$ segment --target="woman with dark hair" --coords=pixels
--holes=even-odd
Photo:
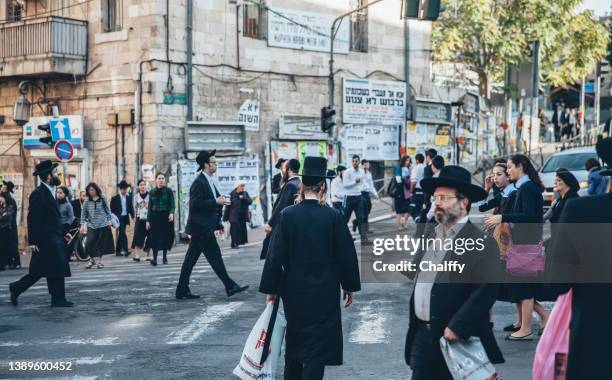
[[[174,219],[175,203],[173,191],[166,186],[166,179],[164,173],[158,173],[155,178],[156,187],[149,192],[149,200],[146,226],[149,233],[149,239],[151,240],[149,244],[153,251],[153,259],[150,263],[155,267],[157,264],[157,255],[159,250],[163,250],[163,263],[167,265],[167,252],[172,246],[174,238],[174,230],[173,223]]]
[[[114,253],[114,242],[111,227],[112,226],[110,209],[107,201],[102,195],[102,191],[96,183],[90,182],[86,187],[87,200],[82,204],[81,227],[80,233],[86,236],[86,252],[91,258],[91,262],[84,268],[89,269],[96,265],[98,269],[104,268],[102,261],[102,255]]]
[[[296,205],[287,207],[281,214],[279,223],[273,229],[259,290],[267,295],[267,302],[277,302],[277,294],[282,298],[287,324],[285,339],[286,345],[284,379],[323,379],[325,365],[341,365],[343,360],[340,297],[342,288],[346,307],[351,305],[353,292],[361,290],[360,277],[356,253],[346,221],[339,211],[327,206],[326,186],[327,159],[320,157],[305,157],[302,175],[302,184]]]
[[[405,228],[409,220],[410,204],[412,195],[411,190],[410,176],[412,164],[412,160],[410,156],[404,155],[400,160],[399,166],[396,170],[395,181],[395,189],[394,194],[388,194],[394,197],[394,209],[396,216],[396,222],[400,228]]]
[[[136,195],[134,195],[134,205],[135,217],[134,236],[132,242],[132,249],[134,249],[134,254],[133,261],[140,262],[140,258],[142,253],[143,247],[148,256],[149,247],[146,243],[148,232],[146,226],[149,198],[149,193],[147,189],[147,185],[145,180],[141,179],[138,183],[138,191]]]
[[[236,249],[241,245],[246,244],[248,241],[247,225],[249,209],[249,205],[251,205],[252,201],[248,193],[245,189],[245,183],[243,181],[238,182],[236,187],[230,194],[230,204],[225,206],[223,221],[230,221],[231,248]]]
[[[542,243],[543,231],[543,202],[542,193],[544,187],[535,168],[527,156],[520,154],[516,154],[507,161],[507,171],[510,178],[515,184],[517,189],[516,196],[512,209],[499,215],[485,215],[485,226],[490,229],[494,228],[503,223],[512,223],[511,234],[512,243],[516,245],[536,245]],[[514,331],[505,338],[514,341],[525,340],[533,340],[532,325],[532,314],[534,310],[540,316],[540,332],[542,331],[551,313],[534,300],[539,291],[539,285],[532,283],[534,278],[521,278],[509,275],[509,297],[511,302],[520,303],[521,307],[519,322],[506,327],[506,331]]]
[[[551,223],[551,239],[553,239],[557,231],[557,227],[556,225],[567,202],[570,199],[579,197],[578,192],[580,189],[579,183],[575,176],[566,168],[559,168],[556,172],[556,176],[554,182],[554,191],[559,194],[559,198],[553,201],[550,208],[544,216],[544,221],[549,220]]]

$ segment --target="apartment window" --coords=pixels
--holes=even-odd
[[[243,3],[243,36],[258,39],[265,39],[266,35],[265,5],[262,3],[257,4],[249,3]]]
[[[357,52],[368,52],[368,7],[358,12],[353,13],[350,17],[350,40],[351,38],[350,50]],[[357,9],[368,4],[368,0],[351,0],[351,9]]]
[[[25,17],[26,7],[25,0],[8,0],[6,4],[6,10],[7,20],[12,21],[16,21],[20,20]]]
[[[102,8],[102,28],[103,32],[113,32],[122,30],[123,12],[123,0],[101,0]]]

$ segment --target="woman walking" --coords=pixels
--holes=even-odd
[[[95,264],[98,269],[104,268],[102,261],[102,255],[114,253],[114,244],[111,226],[112,226],[110,208],[99,187],[96,183],[90,182],[86,188],[87,200],[82,204],[81,227],[80,234],[86,235],[86,252],[92,259],[85,268],[90,270]]]
[[[406,228],[410,215],[410,204],[412,195],[411,190],[410,176],[412,164],[411,156],[405,155],[401,158],[399,166],[396,170],[396,175],[395,179],[396,183],[394,194],[390,194],[394,197],[394,208],[396,215],[396,221],[400,229]]]
[[[0,193],[0,240],[3,244],[0,244],[0,271],[5,270],[10,261],[12,245],[8,243],[13,238],[12,229],[12,223],[13,217],[16,213],[16,209],[10,201],[10,196],[6,193]]]
[[[245,182],[238,182],[236,187],[230,194],[230,204],[225,207],[223,221],[230,221],[231,248],[236,249],[240,247],[238,246],[248,242],[247,228],[246,224],[248,220],[249,206],[252,202],[248,192],[245,191]]]
[[[276,301],[277,294],[282,298],[287,324],[285,340],[286,345],[284,379],[323,379],[325,365],[341,365],[343,360],[340,296],[342,288],[346,307],[352,304],[352,293],[361,289],[357,257],[353,242],[345,220],[341,213],[326,205],[326,185],[327,159],[320,157],[305,157],[301,189],[298,197],[297,204],[286,208],[282,213],[279,222],[273,230],[271,240],[262,275],[259,291],[267,295],[267,302]]]
[[[556,176],[554,182],[554,186],[553,190],[558,193],[560,197],[553,202],[550,208],[544,216],[544,220],[547,220],[551,222],[551,239],[553,239],[558,229],[556,225],[567,202],[570,199],[579,197],[578,192],[580,189],[579,183],[575,176],[566,168],[559,168],[556,172]]]
[[[156,187],[149,192],[149,200],[146,225],[150,241],[149,245],[153,251],[153,260],[150,262],[152,266],[157,266],[157,256],[160,249],[163,253],[163,264],[167,264],[167,251],[171,248],[174,238],[174,231],[173,226],[175,206],[174,195],[172,190],[166,186],[166,179],[164,173],[158,173],[155,178]]]
[[[56,194],[56,198],[58,203],[58,207],[60,214],[60,218],[63,230],[63,235],[65,236],[69,234],[75,220],[73,208],[69,200],[70,196],[69,188],[62,186],[57,188]],[[73,239],[69,240],[70,241],[65,241],[66,251],[67,257],[70,259],[72,255]]]
[[[494,228],[502,223],[514,223],[511,232],[513,245],[536,245],[542,243],[543,229],[543,202],[542,193],[544,187],[536,170],[527,156],[520,154],[516,154],[507,161],[507,169],[510,179],[514,182],[517,189],[516,199],[510,212],[499,215],[485,215],[485,224],[486,228]],[[550,312],[534,300],[539,290],[539,284],[531,283],[534,279],[508,275],[512,283],[509,288],[509,297],[511,302],[520,303],[520,323],[513,326],[514,332],[508,335],[505,339],[514,341],[533,340],[532,325],[532,314],[535,310],[540,318],[540,333],[545,326]]]
[[[147,189],[147,185],[145,180],[141,179],[138,183],[138,192],[134,197],[135,222],[134,231],[134,236],[132,242],[132,249],[134,249],[134,254],[133,261],[139,262],[144,248],[148,257],[149,248],[147,242],[148,231],[146,227],[149,198],[149,193]]]

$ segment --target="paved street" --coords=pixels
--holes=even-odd
[[[137,263],[125,258],[108,257],[105,269],[84,270],[84,264],[73,264],[73,275],[67,282],[68,298],[77,304],[74,309],[51,309],[44,279],[20,297],[17,309],[8,302],[7,284],[22,275],[24,270],[0,272],[1,301],[0,306],[0,356],[4,370],[9,360],[46,361],[74,361],[74,370],[69,373],[27,373],[28,377],[53,378],[142,378],[154,379],[185,378],[230,379],[232,370],[238,361],[247,335],[264,307],[264,296],[257,292],[262,265],[258,258],[261,244],[255,243],[239,250],[224,249],[224,258],[231,276],[242,284],[248,284],[252,287],[246,292],[228,299],[220,283],[202,256],[193,274],[191,288],[194,293],[202,295],[202,299],[195,301],[178,301],[174,299],[174,292],[186,246],[180,246],[169,255],[169,264],[152,267],[146,262]],[[364,284],[363,291],[357,294],[353,306],[344,310],[344,366],[327,368],[326,379],[370,378],[385,379],[408,379],[410,372],[403,359],[404,342],[408,324],[408,303],[412,284]],[[530,379],[531,363],[536,342],[505,342],[500,328],[512,321],[514,309],[513,305],[500,303],[494,307],[495,332],[508,363],[497,366],[506,379]],[[0,375],[12,378],[20,376],[4,371]]]

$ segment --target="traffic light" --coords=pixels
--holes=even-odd
[[[47,145],[51,148],[54,146],[54,143],[51,132],[50,126],[47,122],[47,124],[38,125],[38,129],[43,131],[46,132],[47,136],[45,137],[39,138],[40,142]]]
[[[409,18],[413,19],[434,21],[438,19],[439,14],[441,10],[441,0],[403,0],[403,6],[402,10],[403,18]]]
[[[335,117],[336,111],[330,106],[326,106],[321,109],[321,130],[324,132],[331,133],[331,132],[336,124],[335,121]]]

